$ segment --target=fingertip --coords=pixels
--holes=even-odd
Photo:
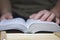
[[[33,16],[29,16],[30,20],[32,17]]]
[[[56,18],[56,23],[59,24],[60,24],[60,19],[58,18]]]
[[[9,17],[12,19],[13,19],[13,16]]]
[[[8,19],[13,19],[12,15],[11,17],[6,18]]]
[[[4,18],[2,15],[1,20],[5,20],[5,16]]]
[[[51,21],[54,20],[55,16],[53,13],[47,18],[47,21]]]
[[[31,14],[33,15],[29,16],[30,19],[35,19],[33,18],[37,15],[35,14]]]

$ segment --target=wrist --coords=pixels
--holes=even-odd
[[[11,14],[11,12],[5,11],[1,11],[2,15],[5,14]]]
[[[51,9],[53,10],[49,10],[56,15],[56,17],[60,18],[60,12],[58,10],[54,9]]]
[[[2,13],[1,15],[11,15],[12,17],[12,13],[8,12],[4,12],[6,13]]]

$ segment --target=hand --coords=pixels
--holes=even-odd
[[[1,19],[2,20],[8,19],[6,20],[11,19],[13,18],[13,17],[11,13],[4,13],[6,14],[2,14]]]
[[[39,12],[31,15],[29,18],[38,20],[45,21],[50,21],[54,20],[57,24],[60,24],[60,19],[58,17],[57,18],[55,14],[51,12],[46,10],[43,10]]]

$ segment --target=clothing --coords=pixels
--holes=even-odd
[[[31,14],[39,12],[41,10],[47,9],[48,10],[52,8],[53,8],[53,7],[55,4],[57,0],[10,0],[12,7],[12,11],[18,14],[20,16],[24,16],[22,17],[28,18]]]

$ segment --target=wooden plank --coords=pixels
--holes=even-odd
[[[50,33],[46,34],[45,33],[37,34],[26,34],[14,33],[8,33],[7,36],[7,40],[60,40],[60,38],[57,36],[53,34],[48,34]]]
[[[1,31],[0,34],[0,40],[60,40],[60,33],[46,33],[34,34],[28,34],[16,33],[6,33],[5,31]],[[6,37],[7,37],[7,38],[6,39]]]
[[[55,32],[54,34],[60,38],[60,32]]]
[[[0,31],[0,40],[7,40],[6,37],[7,37],[6,32],[7,31]]]

